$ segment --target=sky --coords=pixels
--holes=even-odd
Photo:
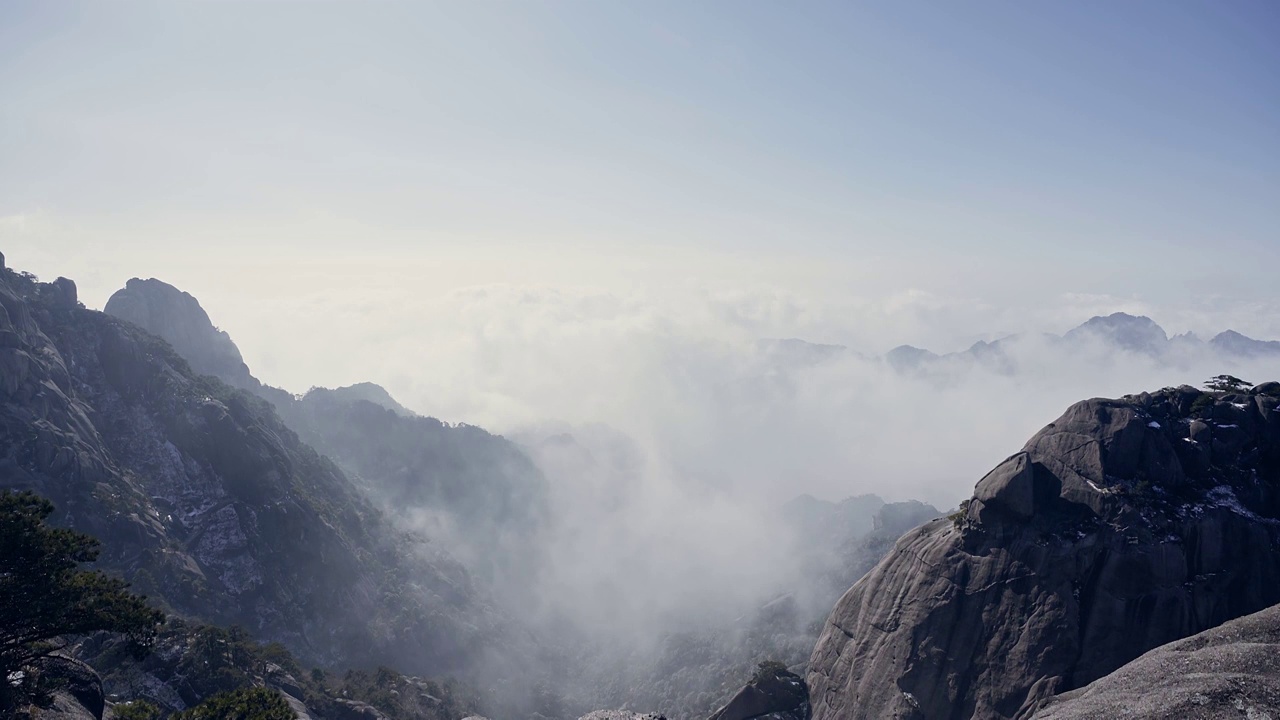
[[[12,267],[77,280],[85,305],[98,308],[131,276],[158,277],[193,293],[238,343],[257,376],[292,390],[375,379],[422,413],[501,428],[542,419],[623,421],[644,401],[665,400],[648,426],[702,427],[725,421],[724,396],[711,393],[691,411],[687,379],[717,376],[755,338],[799,337],[877,354],[903,342],[944,352],[1012,332],[1064,331],[1093,315],[1122,310],[1150,315],[1172,332],[1235,329],[1260,338],[1280,338],[1280,22],[1274,2],[976,3],[865,2],[421,3],[257,2],[10,2],[0,3],[0,247]],[[975,469],[1052,416],[1047,404],[982,442]],[[1105,387],[1063,383],[1051,402],[1145,378],[1135,369]],[[674,368],[683,380],[655,386],[651,379]]]

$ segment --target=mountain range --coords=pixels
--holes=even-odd
[[[927,349],[910,345],[896,346],[880,356],[862,354],[840,345],[810,343],[800,339],[765,340],[758,343],[759,350],[779,363],[790,365],[809,365],[848,355],[867,360],[879,360],[901,373],[926,372],[941,368],[979,367],[1003,374],[1014,374],[1021,368],[1018,345],[1033,344],[1053,353],[1066,353],[1106,350],[1130,353],[1161,361],[1175,361],[1192,356],[1205,356],[1223,361],[1264,358],[1280,358],[1280,341],[1257,340],[1230,329],[1218,333],[1207,341],[1190,332],[1171,336],[1151,318],[1118,312],[1105,316],[1096,316],[1061,335],[1046,333],[1008,335],[992,341],[978,341],[965,350],[939,354]]]
[[[195,298],[158,280],[131,280],[99,313],[82,307],[70,279],[45,283],[6,268],[0,255],[0,489],[35,491],[56,503],[55,522],[101,539],[100,567],[127,579],[176,619],[150,666],[125,672],[120,654],[95,636],[76,645],[108,682],[81,666],[63,717],[101,719],[126,700],[147,697],[174,711],[201,698],[191,675],[236,647],[248,660],[233,678],[282,692],[295,710],[320,720],[451,718],[480,706],[494,718],[645,717],[631,707],[719,720],[1090,718],[1124,707],[1132,717],[1263,717],[1280,713],[1273,648],[1280,637],[1280,422],[1280,383],[1228,383],[1209,391],[1186,386],[1077,403],[976,483],[972,497],[948,517],[926,504],[861,495],[836,503],[803,496],[783,505],[760,533],[796,539],[785,586],[751,612],[652,638],[653,650],[586,643],[571,626],[534,622],[549,574],[548,539],[558,533],[556,467],[602,473],[601,499],[624,507],[636,462],[624,438],[556,433],[513,440],[416,414],[373,383],[295,394],[258,382],[229,335],[217,328]],[[1115,313],[1045,341],[1063,349],[1094,346],[1162,358],[1186,348],[1228,356],[1280,357],[1280,345],[1225,331],[1207,342],[1167,334],[1148,319]],[[957,360],[1001,366],[1012,337],[947,356],[899,347],[884,360],[902,372]],[[792,341],[768,341],[760,349],[789,362],[822,362],[847,350]],[[372,676],[347,673],[342,685],[375,704],[327,694],[325,669],[382,667]],[[417,675],[456,676],[477,686],[471,693]],[[294,658],[320,668],[304,678]],[[241,627],[219,631],[183,623]]]

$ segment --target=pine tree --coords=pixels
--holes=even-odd
[[[0,491],[0,711],[27,703],[36,691],[38,661],[64,647],[66,637],[106,630],[126,635],[139,652],[150,648],[163,615],[147,605],[145,598],[128,593],[126,583],[97,571],[80,571],[79,566],[97,559],[99,542],[87,535],[45,524],[54,509],[52,503],[29,492]]]

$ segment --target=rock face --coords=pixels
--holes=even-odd
[[[888,556],[839,600],[812,654],[808,677],[816,718],[1025,718],[1050,696],[1087,685],[1153,648],[1280,602],[1280,398],[1269,384],[1246,394],[1211,395],[1186,387],[1112,400],[1079,402],[978,483],[974,498],[954,517],[933,521],[902,537]]]
[[[782,668],[771,668],[763,665],[754,678],[722,708],[711,716],[710,720],[808,720],[811,716],[810,699],[807,686],[801,677]]]
[[[1046,707],[1034,715],[1034,720],[1092,720],[1104,718],[1130,717],[1148,720],[1185,720],[1189,718],[1280,718],[1280,606],[1276,606],[1179,641],[1159,647],[1085,687],[1053,698]]]
[[[96,672],[86,664],[67,657],[55,655],[40,660],[38,664],[40,674],[56,686],[50,707],[39,709],[35,716],[43,720],[102,720],[105,707],[105,700],[102,681]]]
[[[133,278],[128,281],[126,287],[113,294],[103,309],[107,314],[126,320],[166,340],[191,366],[197,373],[215,376],[236,387],[248,389],[256,385],[238,349],[226,332],[217,329],[193,296],[159,280]]]
[[[457,563],[400,534],[339,468],[297,439],[266,402],[197,372],[165,342],[120,319],[67,303],[67,285],[41,284],[11,270],[0,270],[0,457],[0,488],[32,490],[52,500],[58,509],[55,521],[95,536],[104,543],[99,565],[119,573],[168,609],[212,623],[244,626],[260,639],[281,641],[307,660],[324,664],[340,657],[350,664],[386,662],[427,674],[458,669],[494,621],[477,610],[469,578]]]

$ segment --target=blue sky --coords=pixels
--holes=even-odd
[[[1110,3],[718,2],[569,3],[5,3],[0,11],[0,238],[10,255],[53,273],[58,259],[85,258],[99,273],[114,257],[171,277],[206,265],[210,246],[247,247],[263,258],[306,251],[327,257],[465,258],[502,280],[550,283],[607,282],[642,265],[658,277],[752,261],[756,270],[726,283],[770,282],[769,268],[791,262],[802,287],[806,267],[884,295],[907,289],[1013,301],[1028,294],[1090,293],[1165,302],[1193,293],[1276,299],[1271,270],[1280,259],[1280,6],[1270,2],[1161,2]],[[103,295],[125,278],[112,275],[88,293]],[[544,271],[533,268],[549,252],[559,259]]]

